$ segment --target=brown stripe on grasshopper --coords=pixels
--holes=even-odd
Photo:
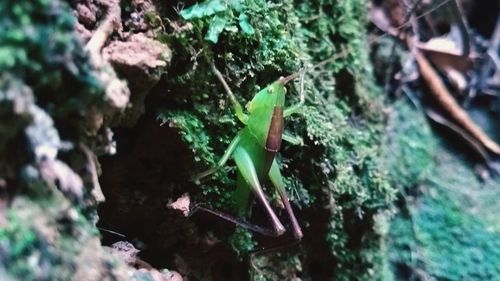
[[[274,106],[273,113],[268,132],[267,137],[265,149],[272,152],[276,152],[280,149],[284,124],[283,113],[283,107],[279,106]]]

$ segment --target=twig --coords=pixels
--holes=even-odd
[[[498,17],[495,29],[490,41],[490,45],[487,52],[490,56],[493,56],[498,57],[498,52],[500,48],[500,17]]]
[[[440,8],[445,5],[452,0],[444,0],[444,1],[440,3],[434,7],[423,13],[418,16],[414,17],[414,20],[418,20],[429,15]],[[402,29],[402,28],[412,24],[411,19],[409,19],[404,23],[399,26],[398,26],[394,29],[397,30]]]
[[[101,227],[97,227],[98,230],[99,228],[99,230],[113,234],[122,238],[126,238],[126,235],[123,234],[118,232],[114,231]]]
[[[394,68],[394,54],[396,50],[397,45],[395,39],[392,43],[390,56],[389,65],[385,73],[386,78],[384,84],[384,88],[387,92],[389,90],[389,86]],[[408,10],[405,16],[404,20],[405,24],[409,24],[413,27],[415,36],[418,36],[418,32],[416,22],[417,18],[413,15],[422,1],[423,0],[417,0],[417,2],[412,5]],[[401,38],[402,32],[402,28],[398,28],[396,38]],[[406,3],[406,1],[402,1],[404,2],[408,8],[410,3]]]
[[[420,51],[413,47],[413,54],[419,66],[422,77],[426,82],[430,89],[430,91],[439,103],[463,129],[469,133],[473,137],[483,144],[482,145],[490,151],[500,156],[500,146],[487,135],[469,116],[464,109],[462,109],[449,92],[437,73]]]
[[[451,116],[457,123],[466,132],[472,137],[477,140],[487,149],[495,154],[500,155],[500,146],[494,141],[472,120],[464,109],[463,110],[450,93],[441,79],[438,74],[420,51],[416,48],[415,39],[407,37],[407,43],[408,47],[415,58],[419,67],[422,78],[426,81],[431,93],[438,102]],[[410,15],[410,22],[415,28],[416,24],[416,18]]]
[[[490,41],[490,45],[487,51],[487,53],[490,58],[488,65],[484,68],[482,73],[484,78],[484,75],[488,75],[488,72],[489,74],[492,67],[494,69],[494,73],[499,73],[500,69],[498,69],[500,58],[499,60],[498,53],[500,49],[500,17],[498,17],[495,29]],[[496,75],[494,79],[500,80],[499,75]],[[499,81],[494,81],[497,82]]]
[[[491,160],[487,152],[481,144],[480,144],[466,132],[461,128],[448,120],[444,117],[438,113],[431,109],[426,109],[425,112],[428,117],[435,122],[444,126],[451,130],[462,137],[467,143],[482,159],[488,167]]]

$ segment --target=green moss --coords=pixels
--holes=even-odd
[[[63,217],[65,213],[54,214],[54,212],[61,211],[67,203],[56,202],[52,199],[50,203],[53,205],[40,208],[36,202],[24,197],[19,196],[13,203],[7,214],[8,223],[0,232],[0,243],[3,255],[2,266],[6,268],[8,273],[12,276],[26,280],[45,280],[63,278],[69,278],[69,273],[67,269],[70,262],[78,252],[78,242],[69,236],[70,234],[62,232],[58,233],[55,222],[58,217]]]
[[[423,256],[427,268],[436,277],[451,280],[493,280],[500,277],[500,238],[498,233],[488,231],[486,225],[475,217],[461,213],[460,203],[444,194],[438,194],[435,198],[427,197],[419,211],[420,215],[416,217],[416,223],[419,227],[418,240],[420,244],[425,245]]]
[[[255,269],[251,271],[251,280],[255,281],[278,280],[293,280],[300,277],[303,270],[303,261],[302,261],[299,253],[290,253],[278,251],[274,253],[266,255],[259,255],[252,257],[250,263]]]
[[[94,73],[83,45],[74,30],[76,22],[68,3],[61,1],[50,1],[40,0],[27,2],[9,1],[0,2],[0,74],[0,115],[2,119],[9,122],[0,126],[0,152],[0,172],[5,180],[17,183],[21,177],[23,167],[35,159],[35,146],[45,145],[56,151],[64,146],[69,147],[68,142],[62,143],[60,139],[71,142],[76,146],[85,138],[89,137],[86,130],[88,110],[99,108],[104,105],[104,92]],[[34,188],[28,191],[43,194],[44,188]]]
[[[390,117],[387,127],[387,136],[385,140],[384,152],[386,156],[384,162],[391,176],[392,184],[400,188],[411,187],[426,178],[433,167],[433,155],[435,144],[435,140],[433,135],[423,113],[410,105],[406,100],[400,100],[392,105]]]
[[[411,220],[400,218],[394,221],[394,225],[391,231],[393,236],[399,238],[395,241],[392,258],[394,262],[405,263],[415,268],[422,268],[430,274],[440,280],[496,280],[500,274],[500,269],[498,265],[500,261],[500,241],[498,233],[489,231],[487,225],[476,217],[464,213],[461,206],[461,202],[440,190],[442,186],[432,190],[434,196],[428,196],[421,202],[422,206],[413,215],[414,225],[411,225]],[[411,229],[416,230],[414,234]]]
[[[251,232],[246,229],[239,227],[237,227],[235,231],[231,236],[228,241],[231,246],[237,251],[238,256],[242,257],[246,255],[251,251],[255,249],[256,244],[254,240],[253,241],[253,236]]]
[[[144,19],[147,25],[151,27],[152,28],[157,28],[162,27],[163,24],[161,19],[158,13],[154,10],[148,10],[144,12]]]
[[[487,198],[498,198],[498,180],[491,180],[482,184],[473,173],[465,160],[455,152],[451,151],[442,145],[436,147],[437,164],[425,181],[421,182],[419,197],[407,196],[406,212],[402,212],[396,217],[391,226],[391,239],[389,255],[393,265],[396,280],[405,280],[412,270],[420,270],[439,280],[499,280],[500,272],[500,240],[499,229],[495,227],[498,223],[498,216],[490,214],[497,214],[500,209],[500,204]]]
[[[296,147],[283,143],[280,160],[289,191],[299,207],[313,214],[328,206],[327,232],[320,238],[332,251],[323,261],[334,264],[334,277],[342,279],[371,279],[377,276],[378,268],[384,266],[379,254],[380,235],[375,234],[373,216],[394,199],[394,193],[381,166],[381,135],[384,123],[380,93],[374,86],[365,48],[365,1],[313,1],[296,3],[288,0],[278,4],[257,0],[226,3],[221,1],[205,1],[182,11],[181,15],[194,26],[191,30],[170,36],[168,40],[176,51],[173,61],[168,84],[171,94],[171,104],[160,109],[162,120],[175,125],[184,141],[194,153],[194,170],[201,171],[211,166],[222,154],[231,140],[242,126],[236,122],[220,83],[212,74],[205,56],[213,58],[242,104],[250,100],[259,89],[281,76],[297,71],[301,62],[318,62],[346,50],[345,55],[330,64],[309,73],[306,79],[307,105],[300,113],[288,120],[286,131],[304,138],[306,146]],[[233,165],[230,170],[217,173],[208,181],[201,184],[197,200],[211,203],[221,209],[230,210],[232,205],[230,194],[234,187]],[[297,102],[297,86],[290,85],[287,104]],[[232,244],[238,252],[246,252],[246,242],[236,244],[233,236]],[[355,229],[361,233],[364,242],[354,241],[351,233]],[[305,226],[310,218],[306,214],[303,218]]]
[[[12,276],[22,276],[26,278],[26,280],[35,280],[36,278],[33,268],[26,262],[27,259],[34,250],[39,246],[36,234],[27,227],[23,225],[11,214],[9,214],[9,219],[11,222],[9,227],[0,230],[0,246],[2,253],[6,254],[2,261],[3,267],[5,267]]]
[[[82,190],[58,190],[47,178],[52,177],[59,187],[81,188],[78,183],[64,185],[65,180],[73,181],[72,174],[54,163],[53,154],[62,148],[60,137],[78,146],[86,136],[84,127],[86,110],[104,103],[104,95],[81,43],[74,31],[75,18],[67,2],[41,0],[22,2],[9,0],[0,2],[0,116],[5,123],[0,126],[0,176],[8,194],[2,195],[2,215],[0,230],[0,272],[6,272],[8,280],[72,280],[90,267],[94,270],[105,269],[102,273],[116,280],[123,280],[114,270],[118,267],[111,258],[104,256],[94,224],[83,215],[85,208],[94,202],[88,198],[70,198],[73,191],[77,194]],[[45,158],[35,154],[41,148],[50,152]],[[40,170],[50,168],[52,174],[42,178]],[[65,160],[71,157],[71,152],[65,151]],[[62,184],[56,176],[65,176]]]
[[[180,132],[183,139],[190,147],[192,151],[202,155],[204,160],[210,165],[214,165],[216,163],[216,159],[209,146],[210,137],[206,134],[202,121],[187,111],[168,111],[163,114],[159,114],[158,118],[163,122],[168,122],[168,126],[175,128],[182,129]],[[197,157],[195,161],[199,162],[202,159]],[[193,136],[197,136],[196,140]]]
[[[0,228],[0,251],[2,255],[0,267],[4,268],[9,275],[17,280],[72,280],[78,272],[80,276],[89,267],[95,267],[91,270],[98,270],[98,267],[107,267],[106,274],[124,281],[116,271],[122,265],[110,257],[106,257],[99,245],[99,238],[94,226],[81,215],[59,191],[53,190],[52,195],[43,197],[47,204],[39,204],[39,200],[20,195],[16,196],[7,213],[8,222]],[[80,263],[80,259],[86,260],[84,265]],[[86,249],[94,249],[87,253]]]
[[[7,0],[0,3],[0,57],[0,73],[15,73],[16,77],[31,87],[39,103],[45,108],[56,122],[64,122],[69,115],[73,118],[82,118],[83,111],[91,103],[96,103],[104,97],[98,81],[92,72],[91,66],[81,44],[74,31],[75,19],[67,4],[62,1],[50,1],[42,0],[23,2]],[[68,127],[62,134],[67,134],[81,133],[83,128],[80,123],[74,122],[72,127]]]
[[[8,227],[0,229],[0,242],[3,246],[3,248],[10,248],[9,250],[12,256],[16,257],[20,256],[36,247],[36,234],[25,226],[24,222],[20,222],[16,214],[11,211],[7,215],[10,223]]]

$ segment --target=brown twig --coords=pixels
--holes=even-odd
[[[500,69],[498,69],[500,58],[499,60],[498,52],[500,48],[500,17],[498,17],[495,29],[490,41],[490,45],[487,51],[487,55],[490,57],[490,61],[487,66],[486,65],[482,72],[482,77],[486,77],[492,68],[496,74],[500,73]],[[496,80],[500,80],[499,75],[495,76],[494,76],[493,80],[498,79]],[[499,81],[495,81],[493,82],[497,82]],[[486,79],[489,80],[491,79]]]
[[[431,109],[426,109],[425,112],[428,117],[435,122],[441,125],[446,127],[464,139],[469,146],[477,153],[487,166],[491,160],[485,148],[460,127],[456,125],[452,122],[448,120],[440,114]]]
[[[474,138],[478,140],[485,148],[494,153],[500,155],[500,146],[487,135],[469,116],[460,106],[452,96],[437,73],[421,52],[414,48],[413,49],[413,54],[419,66],[421,75],[424,80],[430,89],[431,93],[439,104],[447,111],[456,123],[460,126]]]
[[[436,71],[421,52],[416,46],[415,41],[418,41],[418,36],[412,37],[408,36],[406,42],[408,47],[415,58],[420,69],[421,76],[427,84],[431,93],[440,106],[446,110],[461,129],[484,146],[488,150],[500,156],[500,146],[494,141],[471,119],[467,113],[456,101],[450,93]],[[415,27],[417,18],[410,12],[410,22],[416,32]],[[483,157],[485,154],[479,154]],[[469,139],[465,138],[467,142]]]

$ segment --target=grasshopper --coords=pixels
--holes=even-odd
[[[286,229],[272,208],[263,191],[262,182],[269,180],[277,192],[283,203],[292,227],[293,237],[297,242],[304,236],[290,204],[278,163],[275,158],[283,140],[296,144],[302,144],[301,138],[290,136],[283,133],[284,123],[285,118],[299,111],[305,100],[304,85],[305,70],[279,79],[258,92],[249,103],[247,107],[248,114],[244,113],[243,108],[237,100],[218,69],[212,64],[212,70],[225,89],[229,96],[236,116],[245,126],[232,141],[215,167],[201,173],[193,178],[196,182],[222,168],[232,156],[238,168],[237,179],[237,187],[234,193],[238,215],[246,215],[253,194],[263,206],[270,220],[271,228],[265,227],[250,223],[235,216],[198,205],[191,210],[191,214],[199,210],[203,210],[255,232],[268,236],[276,237],[285,233]],[[285,84],[301,75],[301,82],[300,99],[298,103],[288,108],[284,108],[286,91]]]
[[[304,80],[306,68],[298,72],[279,79],[258,92],[248,104],[246,114],[220,72],[212,61],[211,66],[213,72],[224,88],[232,104],[234,112],[238,120],[245,125],[238,133],[215,166],[195,176],[193,180],[198,183],[200,179],[210,175],[223,167],[232,156],[237,166],[237,187],[233,194],[235,201],[236,213],[241,216],[245,216],[254,196],[263,205],[271,224],[271,228],[253,224],[239,217],[208,208],[198,204],[191,209],[190,216],[200,210],[214,215],[255,232],[266,236],[277,237],[282,235],[287,231],[272,208],[264,193],[261,183],[268,180],[277,192],[282,201],[292,227],[293,239],[297,242],[301,240],[303,236],[302,230],[296,218],[289,200],[278,164],[275,157],[281,146],[282,140],[298,145],[302,144],[302,138],[287,135],[283,133],[284,123],[284,118],[296,113],[301,109],[305,102]],[[286,84],[300,76],[300,96],[298,103],[284,109],[285,104]],[[311,70],[320,67],[347,55],[347,50],[343,48],[341,52],[313,65],[307,68]]]

